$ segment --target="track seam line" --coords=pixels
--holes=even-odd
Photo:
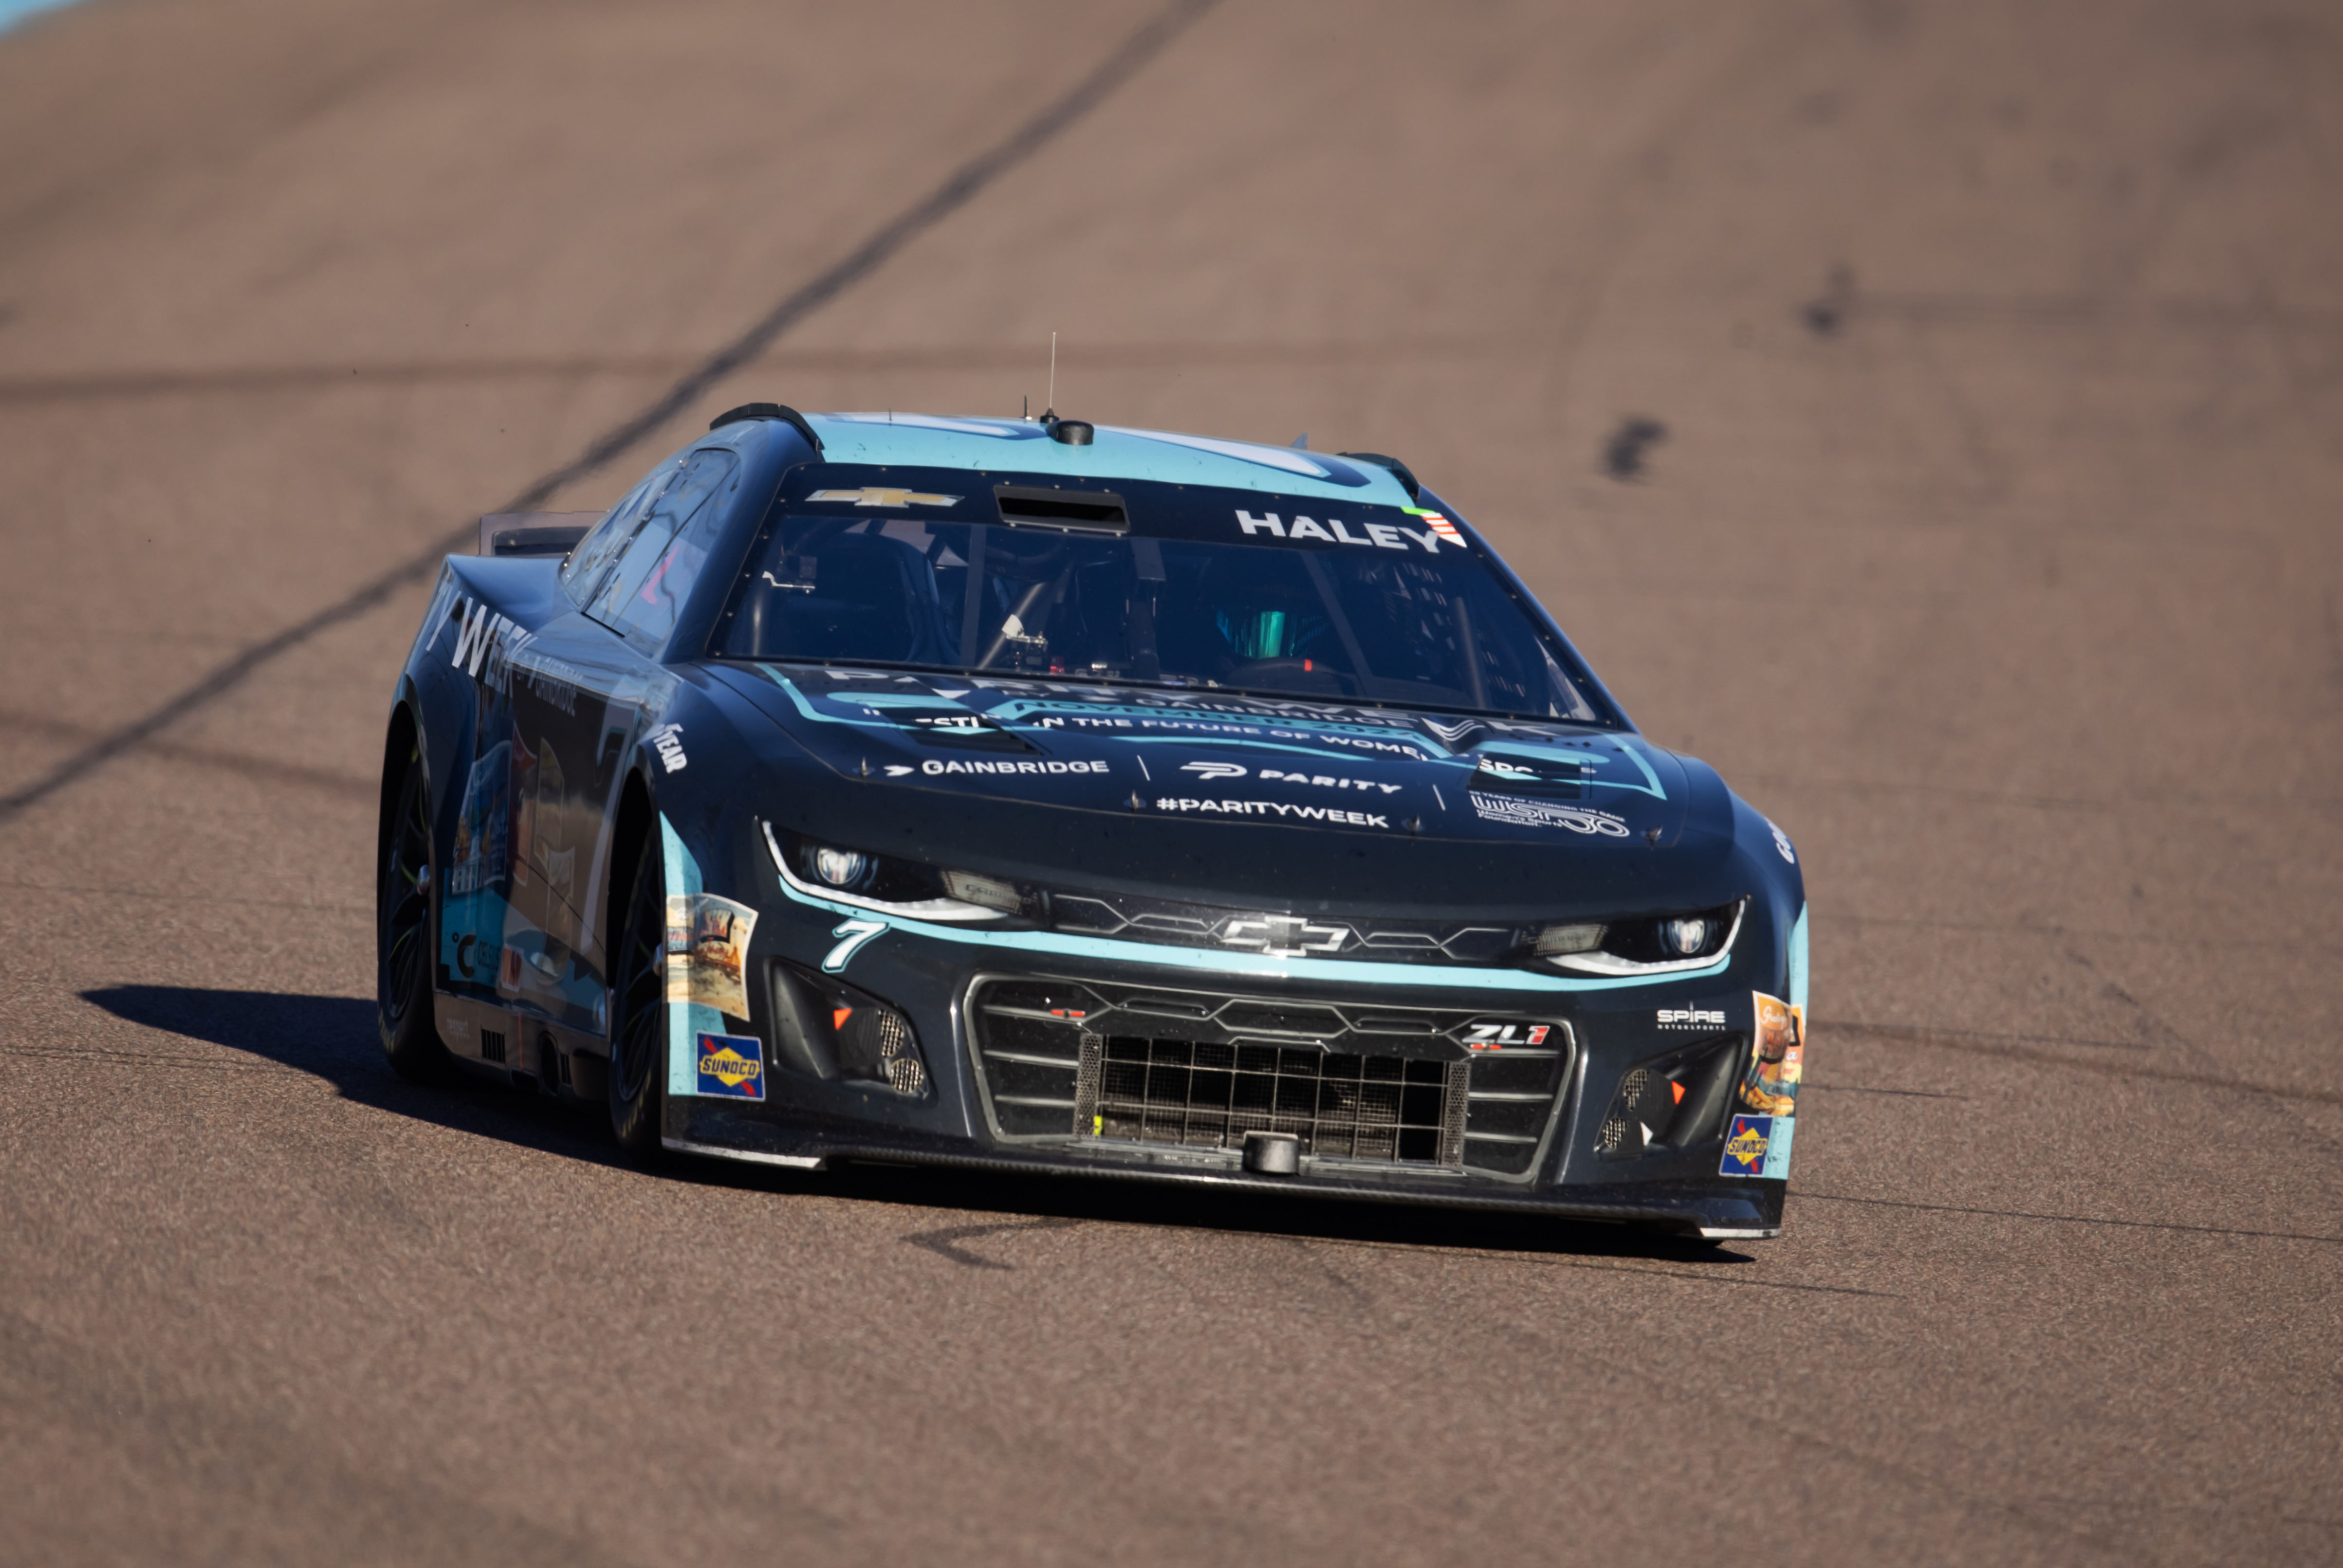
[[[782,298],[768,314],[676,382],[667,392],[594,440],[578,455],[491,510],[531,511],[559,488],[600,469],[648,438],[713,385],[756,357],[788,331],[860,282],[1011,170],[1031,158],[1125,84],[1217,4],[1219,0],[1175,0],[1131,35],[1067,93],[1021,124],[1000,142],[959,166],[936,187],[879,227],[852,252]],[[442,558],[476,533],[477,523],[468,521],[331,605],[246,648],[153,710],[110,733],[0,800],[0,829],[12,824],[27,810],[239,685],[258,668],[302,644],[384,602],[397,589],[428,574]]]
[[[2324,1236],[2307,1233],[2281,1232],[2098,1217],[2039,1213],[1820,1193],[1801,1189],[1793,1195],[1798,1199],[1892,1207],[1938,1212],[2014,1218],[2041,1221],[2132,1228],[2264,1239],[2301,1240],[2332,1244],[2343,1241],[2343,1236]]]

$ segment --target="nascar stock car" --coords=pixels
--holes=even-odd
[[[1105,1176],[1638,1221],[1712,1239],[1778,1233],[1804,1049],[1807,940],[1802,876],[1792,842],[1701,762],[1647,743],[1506,565],[1401,462],[1071,421],[798,412],[764,403],[728,412],[606,513],[486,517],[479,555],[448,557],[397,688],[386,743],[378,872],[378,1016],[390,1063],[414,1078],[466,1067],[607,1111],[621,1145],[810,1168],[843,1159]]]

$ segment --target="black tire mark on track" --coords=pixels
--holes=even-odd
[[[1218,0],[1172,0],[1064,95],[1021,124],[1001,141],[961,165],[933,190],[882,225],[845,257],[782,298],[766,316],[684,376],[659,397],[591,442],[582,452],[491,511],[532,511],[564,486],[591,475],[651,437],[713,386],[759,356],[785,333],[871,275],[903,248],[964,206],[1001,177],[1033,156],[1137,75],[1216,4]],[[430,574],[443,557],[476,536],[477,523],[469,520],[415,555],[293,626],[250,646],[148,713],[99,739],[32,782],[0,799],[0,827],[238,686],[256,670],[294,648],[383,603],[397,590]]]
[[[1013,1270],[1015,1266],[966,1250],[957,1243],[982,1236],[1039,1231],[1065,1230],[1087,1222],[1071,1217],[1046,1217],[1030,1221],[960,1226],[909,1234],[900,1238],[903,1242],[930,1251],[964,1267],[1004,1271]]]
[[[1803,1083],[1802,1091],[1820,1091],[1885,1095],[1901,1097],[1931,1098],[1967,1101],[1971,1096],[1937,1091],[1928,1091],[1864,1085],[1824,1082],[1806,1079]]]

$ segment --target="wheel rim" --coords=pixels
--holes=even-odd
[[[430,832],[419,752],[412,750],[399,787],[382,882],[380,920],[382,963],[381,1002],[386,1017],[395,1024],[413,1007],[427,957],[432,870]]]
[[[618,964],[618,1023],[614,1040],[618,1059],[617,1078],[622,1102],[632,1104],[645,1093],[656,1057],[664,992],[665,901],[656,863],[647,849],[637,869]]]

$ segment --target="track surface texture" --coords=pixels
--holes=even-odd
[[[2343,859],[2343,20],[2328,5],[1912,4],[999,5],[95,0],[0,38],[0,1555],[13,1562],[456,1563],[2332,1563],[2343,1554],[2343,1066],[2338,878]],[[1704,755],[1799,843],[1814,905],[1815,1043],[1785,1239],[1702,1251],[1604,1227],[1254,1203],[868,1168],[807,1177],[624,1165],[593,1123],[501,1091],[411,1089],[389,1076],[372,1036],[369,907],[379,733],[435,539],[556,474],[555,507],[593,507],[731,402],[1008,413],[1041,397],[1055,329],[1059,409],[1078,417],[1401,454],[1510,553],[1655,740]],[[644,440],[588,473],[576,461],[795,297],[803,307]]]

